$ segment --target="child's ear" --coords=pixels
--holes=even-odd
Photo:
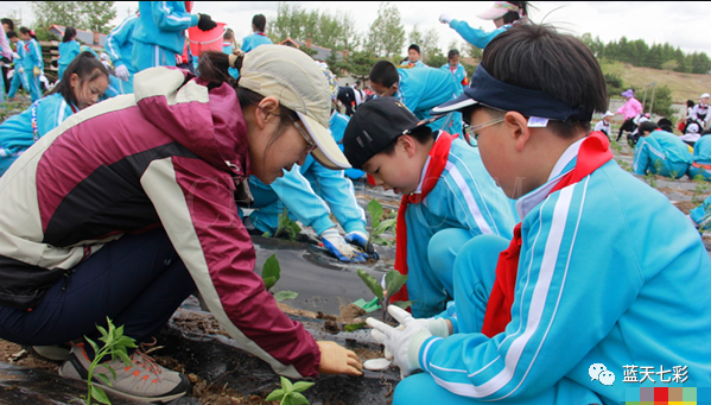
[[[399,136],[397,143],[397,147],[403,148],[410,159],[415,155],[416,149],[416,141],[412,137],[408,136]]]
[[[510,111],[505,114],[505,121],[506,127],[511,135],[513,141],[514,141],[516,149],[521,152],[530,140],[531,135],[531,131],[527,124],[528,123],[528,119],[520,113],[514,111]]]

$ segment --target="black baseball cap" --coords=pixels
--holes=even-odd
[[[358,169],[372,157],[382,151],[398,138],[399,136],[409,134],[413,131],[436,120],[440,116],[425,120],[420,120],[398,99],[394,97],[379,97],[360,105],[346,127],[343,139],[344,153],[351,166]]]

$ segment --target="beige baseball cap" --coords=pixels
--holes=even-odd
[[[328,130],[332,103],[329,85],[322,71],[306,53],[288,46],[270,44],[257,47],[245,55],[240,72],[239,85],[263,96],[276,96],[282,105],[296,113],[317,147],[311,154],[317,161],[329,169],[340,170],[352,168]]]

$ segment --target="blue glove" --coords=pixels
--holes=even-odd
[[[332,227],[323,232],[320,236],[325,248],[331,252],[338,260],[345,262],[365,262],[367,258],[364,254],[357,249],[346,242],[336,229]]]
[[[349,233],[344,236],[344,240],[350,244],[357,246],[361,248],[368,258],[372,258],[376,260],[380,258],[379,254],[376,252],[372,244],[368,242],[368,235],[362,232],[358,231],[354,231]]]

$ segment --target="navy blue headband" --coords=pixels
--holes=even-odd
[[[592,112],[585,112],[578,108],[573,108],[565,103],[556,99],[549,95],[537,90],[521,88],[501,81],[489,74],[480,63],[472,77],[470,87],[464,90],[465,94],[479,103],[494,108],[507,111],[516,111],[528,116],[532,116],[561,121],[565,121],[570,118],[579,121],[590,121],[592,117]]]

